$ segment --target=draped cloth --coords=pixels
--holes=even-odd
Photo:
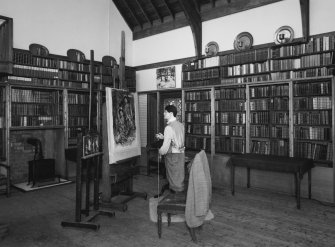
[[[193,228],[202,225],[206,217],[210,210],[210,205],[212,193],[212,185],[209,166],[208,161],[206,154],[204,150],[197,153],[192,163],[191,170],[190,169],[188,188],[187,193],[185,215],[187,226]]]

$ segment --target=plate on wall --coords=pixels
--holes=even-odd
[[[246,50],[251,48],[253,44],[253,39],[252,35],[248,32],[243,32],[239,34],[238,34],[235,39],[234,42],[234,49],[238,51]]]
[[[209,42],[205,47],[205,52],[206,56],[214,56],[218,53],[219,49],[218,43],[213,41],[211,42]]]
[[[294,32],[292,28],[288,26],[282,26],[276,30],[274,38],[275,44],[279,45],[280,44],[284,44],[292,42],[294,37]]]

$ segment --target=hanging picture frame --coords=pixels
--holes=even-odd
[[[176,77],[175,66],[171,66],[167,67],[159,68],[156,70],[156,77],[157,89],[161,89],[174,88],[176,87]]]

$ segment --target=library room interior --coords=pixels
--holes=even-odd
[[[334,0],[72,0],[0,0],[0,247],[44,247],[163,246],[277,247],[285,246],[322,247],[335,246],[335,110],[335,24],[333,14]]]

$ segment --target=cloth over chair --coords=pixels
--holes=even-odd
[[[187,193],[169,194],[160,201],[157,206],[157,217],[158,235],[161,239],[162,229],[162,214],[166,212],[168,220],[168,226],[170,226],[171,220],[171,215],[180,214],[185,214],[185,218],[187,227],[190,232],[193,241],[196,242],[195,228],[202,226],[206,217],[209,212],[212,193],[212,186],[208,160],[205,151],[198,152],[192,161],[188,180]]]

